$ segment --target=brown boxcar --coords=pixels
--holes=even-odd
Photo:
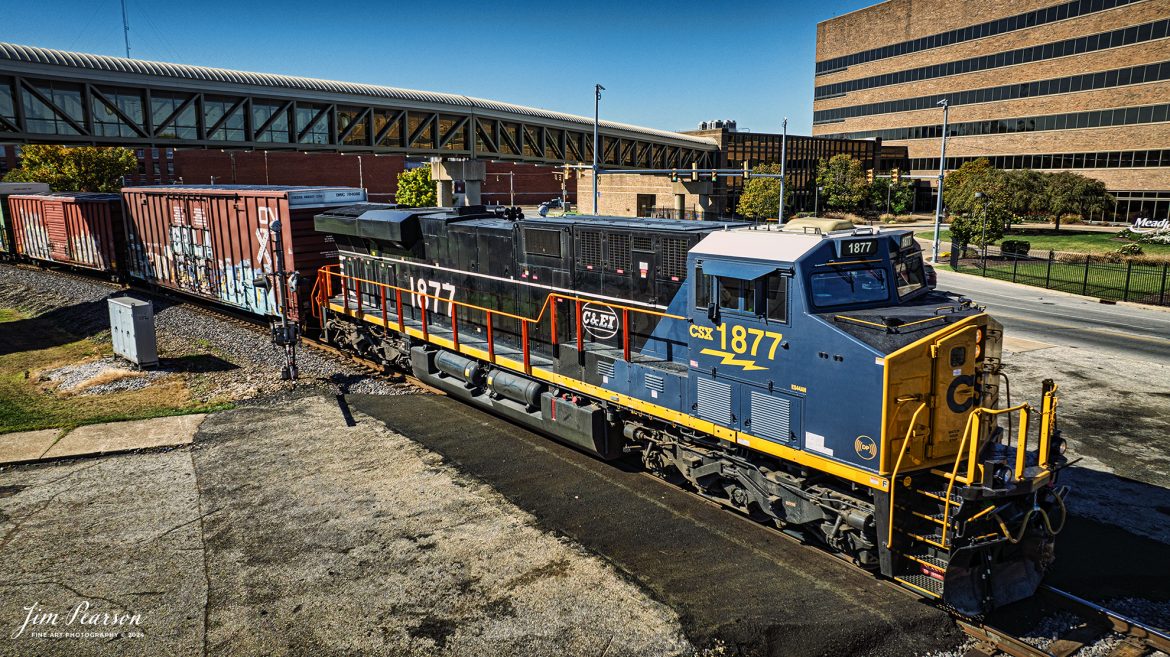
[[[8,203],[12,221],[15,255],[33,260],[55,263],[117,274],[121,268],[123,237],[122,204],[120,195],[107,193],[56,192],[9,196]]]
[[[168,185],[124,188],[121,193],[126,205],[127,269],[131,278],[264,316],[280,316],[271,282],[276,263],[272,226],[279,220],[286,271],[299,274],[289,293],[289,317],[298,321],[307,313],[310,294],[319,266],[336,261],[335,247],[314,230],[313,217],[323,208],[342,206],[366,201],[365,191],[359,188],[220,185],[196,186]]]
[[[6,259],[14,255],[14,246],[12,224],[8,207],[8,197],[15,195],[23,195],[45,193],[51,191],[46,183],[0,183],[0,259]]]

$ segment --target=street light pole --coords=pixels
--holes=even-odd
[[[782,124],[783,128],[782,137],[780,192],[778,223],[783,224],[784,222],[785,197],[786,185],[785,179],[786,171],[786,151],[787,129],[787,118],[785,117]]]
[[[983,215],[981,225],[981,242],[980,244],[982,253],[981,256],[982,268],[985,273],[986,269],[987,244],[986,239],[987,207],[988,201],[986,195],[982,192],[975,192],[975,199],[983,205]]]
[[[940,162],[938,177],[938,195],[935,214],[932,259],[934,263],[938,262],[940,247],[940,231],[943,208],[943,190],[946,161],[946,142],[948,129],[949,111],[949,103],[947,99],[942,99],[937,104],[943,107],[944,113],[942,131]]]
[[[598,160],[599,136],[599,103],[601,96],[601,92],[606,89],[601,84],[595,84],[595,115],[593,135],[593,162],[592,166],[593,176],[593,215],[599,214],[598,207],[599,198],[598,185],[598,177],[599,173]]]

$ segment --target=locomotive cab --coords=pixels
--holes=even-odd
[[[737,443],[782,456],[785,448],[797,449],[821,471],[841,473],[859,482],[858,473],[868,473],[874,501],[874,533],[859,532],[852,539],[859,562],[872,564],[911,588],[972,614],[1032,595],[1052,555],[1053,538],[1063,522],[1063,504],[1054,483],[1060,459],[1054,450],[1056,388],[1045,387],[1037,426],[1028,427],[1038,414],[1026,405],[1003,409],[998,402],[1002,327],[970,301],[931,289],[921,252],[911,233],[861,229],[814,235],[748,230],[713,233],[692,250],[693,289],[690,320],[690,385],[696,415],[734,433]],[[772,507],[781,522],[787,521],[787,509]]]

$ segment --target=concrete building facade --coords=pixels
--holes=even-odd
[[[1072,170],[1102,180],[1117,199],[1116,218],[1123,221],[1138,217],[1165,218],[1170,210],[1170,0],[891,0],[818,24],[813,135],[849,139],[881,138],[885,145],[906,145],[913,175],[938,175],[943,116],[940,99],[950,103],[946,168],[951,169],[983,156],[1002,169]]]

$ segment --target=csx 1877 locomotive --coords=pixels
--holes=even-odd
[[[315,226],[336,241],[341,264],[320,273],[315,297],[326,338],[371,358],[411,368],[416,377],[455,396],[608,459],[637,455],[648,470],[735,509],[822,543],[856,562],[970,615],[1031,596],[1053,557],[1054,539],[1064,520],[1063,489],[1055,488],[1063,444],[1056,429],[1056,387],[1046,381],[1039,406],[1000,404],[1001,325],[968,300],[935,291],[927,283],[921,251],[910,232],[820,225],[759,227],[725,223],[601,217],[526,219],[516,213],[475,208],[412,210],[365,204],[318,214]]]

